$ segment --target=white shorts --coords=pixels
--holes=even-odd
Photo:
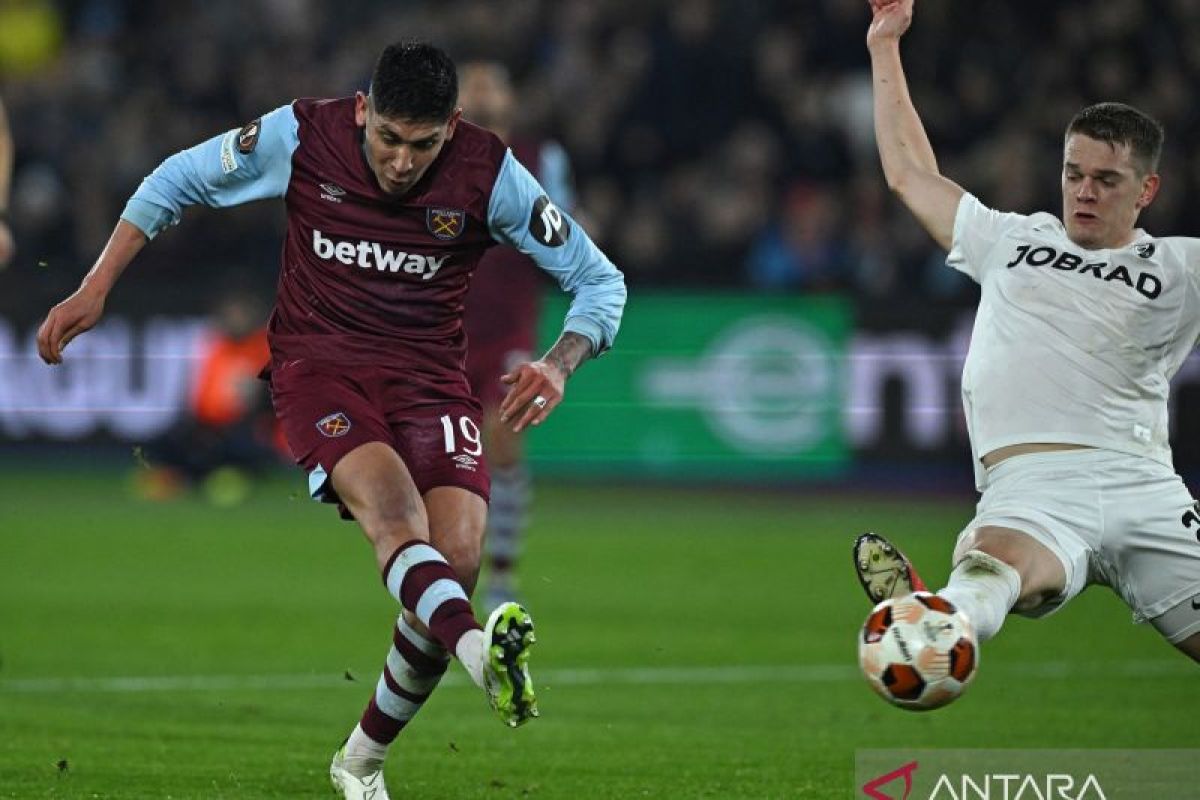
[[[988,470],[988,485],[978,505],[976,516],[960,535],[959,546],[967,534],[981,526],[999,526],[1019,530],[1035,538],[1058,556],[1066,572],[1066,587],[1062,595],[1024,614],[1037,617],[1052,613],[1093,582],[1111,587],[1133,610],[1135,623],[1153,619],[1164,636],[1175,643],[1200,630],[1200,518],[1194,499],[1173,469],[1150,459],[1105,450],[1091,449],[1028,454],[1009,458]],[[955,562],[961,557],[960,548],[955,549]],[[1166,613],[1183,604],[1184,610]]]

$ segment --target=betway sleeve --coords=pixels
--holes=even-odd
[[[610,348],[618,330],[626,298],[626,288],[622,274],[569,215],[559,209],[535,179],[515,158],[510,151],[505,155],[488,206],[488,225],[493,237],[499,242],[511,245],[532,258],[542,269],[554,277],[562,288],[574,296],[564,322],[564,332],[579,333],[591,342],[593,355],[598,355]]]
[[[291,156],[299,144],[297,119],[290,104],[279,108],[239,129],[234,129],[167,158],[144,180],[126,205],[121,217],[153,239],[165,226],[178,223],[186,206],[201,204],[213,207],[226,207],[266,198],[281,197],[286,193],[291,173]]]

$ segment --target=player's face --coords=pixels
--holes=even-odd
[[[1143,174],[1133,157],[1129,145],[1104,142],[1075,132],[1067,138],[1064,149],[1064,161],[1062,177],[1063,203],[1063,219],[1068,237],[1076,244],[1087,249],[1121,248],[1131,241],[1140,211],[1151,203],[1158,190],[1159,178],[1158,174]]]
[[[364,129],[364,154],[379,186],[388,194],[398,196],[405,194],[421,179],[446,142],[452,138],[462,110],[457,110],[444,122],[403,120],[376,114],[370,99],[360,92],[356,99],[356,123]]]

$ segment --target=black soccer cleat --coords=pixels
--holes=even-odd
[[[853,557],[856,574],[862,587],[874,605],[887,599],[927,590],[909,559],[896,547],[880,535],[868,532],[858,536],[853,547]]]

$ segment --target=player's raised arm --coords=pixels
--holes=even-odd
[[[169,157],[145,179],[129,200],[105,248],[74,294],[52,308],[39,330],[37,339],[40,358],[51,365],[61,363],[63,349],[74,337],[92,328],[101,318],[107,296],[118,278],[144,245],[169,224],[177,224],[185,207],[199,204],[223,208],[259,199],[284,196],[290,179],[292,154],[298,144],[298,123],[289,104],[239,129],[234,129]]]
[[[871,59],[874,99],[874,120],[877,144],[888,185],[901,199],[936,241],[948,251],[951,247],[955,217],[963,189],[941,175],[930,142],[910,97],[900,55],[899,42],[912,20],[913,0],[870,0],[874,16],[866,37]]]
[[[566,380],[583,361],[609,349],[617,333],[627,295],[623,275],[567,213],[557,208],[534,177],[509,152],[504,159],[488,208],[489,225],[496,240],[510,244],[529,256],[544,270],[554,276],[562,288],[573,295],[561,338],[539,361],[519,365],[502,379],[512,387],[500,408],[502,420],[513,422],[514,431],[540,423],[561,400]]]

